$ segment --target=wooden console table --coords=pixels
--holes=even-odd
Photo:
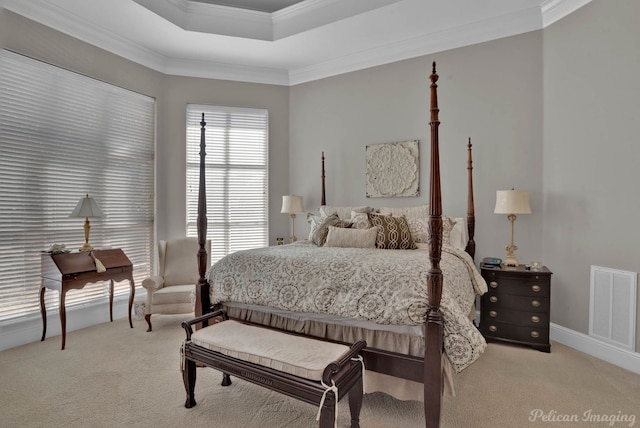
[[[121,249],[110,249],[108,250],[95,250],[91,252],[78,252],[62,254],[42,254],[41,261],[40,307],[43,323],[43,331],[41,341],[45,341],[47,322],[44,295],[46,289],[58,290],[60,294],[60,301],[59,310],[62,334],[62,344],[61,349],[65,350],[66,328],[66,319],[65,296],[67,291],[73,289],[82,289],[86,284],[110,280],[109,299],[110,320],[113,321],[113,299],[114,281],[129,280],[130,288],[128,311],[129,325],[133,328],[131,313],[135,294],[135,287],[133,277],[133,266],[131,262]],[[95,262],[91,253],[106,267],[106,272],[97,272]]]

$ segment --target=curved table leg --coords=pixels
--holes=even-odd
[[[41,341],[44,341],[46,336],[47,325],[47,321],[45,303],[44,297],[46,288],[45,286],[41,285],[40,292],[40,307],[43,325],[43,329],[42,334]]]
[[[65,297],[66,293],[64,291],[60,291],[60,295],[59,310],[61,324],[62,344],[61,349],[63,350],[65,349],[66,335],[66,318]]]
[[[110,321],[113,322],[113,301],[114,285],[114,281],[110,279],[109,292],[109,307],[110,317]]]
[[[134,300],[135,292],[135,286],[133,278],[133,276],[132,275],[129,279],[130,285],[130,292],[128,308],[128,316],[130,327],[133,328],[132,319],[132,309]]]

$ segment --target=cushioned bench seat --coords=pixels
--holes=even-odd
[[[358,353],[367,345],[362,341],[350,346],[308,338],[227,319],[225,312],[219,311],[182,323],[188,335],[183,350],[183,377],[187,394],[185,407],[190,408],[196,404],[194,394],[196,375],[196,364],[216,368],[224,373],[223,386],[231,385],[229,376],[233,375],[270,389],[315,405],[320,406],[319,419],[321,428],[333,427],[336,420],[336,392],[338,400],[348,393],[352,428],[359,427],[359,416],[362,400],[362,373],[363,367]],[[215,319],[219,322],[193,332],[191,325]]]

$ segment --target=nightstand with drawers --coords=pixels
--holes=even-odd
[[[488,292],[481,297],[481,309],[480,330],[487,341],[501,341],[527,345],[544,352],[550,352],[549,330],[550,320],[550,281],[552,273],[545,267],[534,270],[527,270],[523,264],[516,267],[502,266],[498,269],[481,268],[481,273],[488,286]]]

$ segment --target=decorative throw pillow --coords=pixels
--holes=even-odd
[[[405,216],[395,217],[368,213],[371,224],[377,228],[377,232],[376,247],[382,249],[416,249],[417,247],[414,242],[411,235]]]
[[[377,228],[373,227],[366,229],[340,228],[333,226],[328,226],[328,233],[324,247],[331,247],[356,248],[375,248],[376,244]]]
[[[416,243],[426,243],[428,240],[428,229],[429,207],[427,203],[423,205],[404,207],[386,207],[380,208],[380,214],[391,215],[395,217],[405,216],[414,241]]]
[[[317,229],[324,219],[324,218],[317,214],[315,214],[311,212],[307,213],[307,221],[309,225],[310,229],[308,239],[311,240],[313,239],[313,235]]]
[[[368,218],[368,214],[361,212],[351,211],[351,216],[350,220],[353,224],[352,228],[361,229],[368,229],[372,226]]]
[[[352,223],[348,221],[340,220],[337,214],[335,213],[324,219],[313,234],[312,240],[316,245],[321,246],[325,243],[328,232],[329,226],[341,227],[346,228],[350,227]]]

